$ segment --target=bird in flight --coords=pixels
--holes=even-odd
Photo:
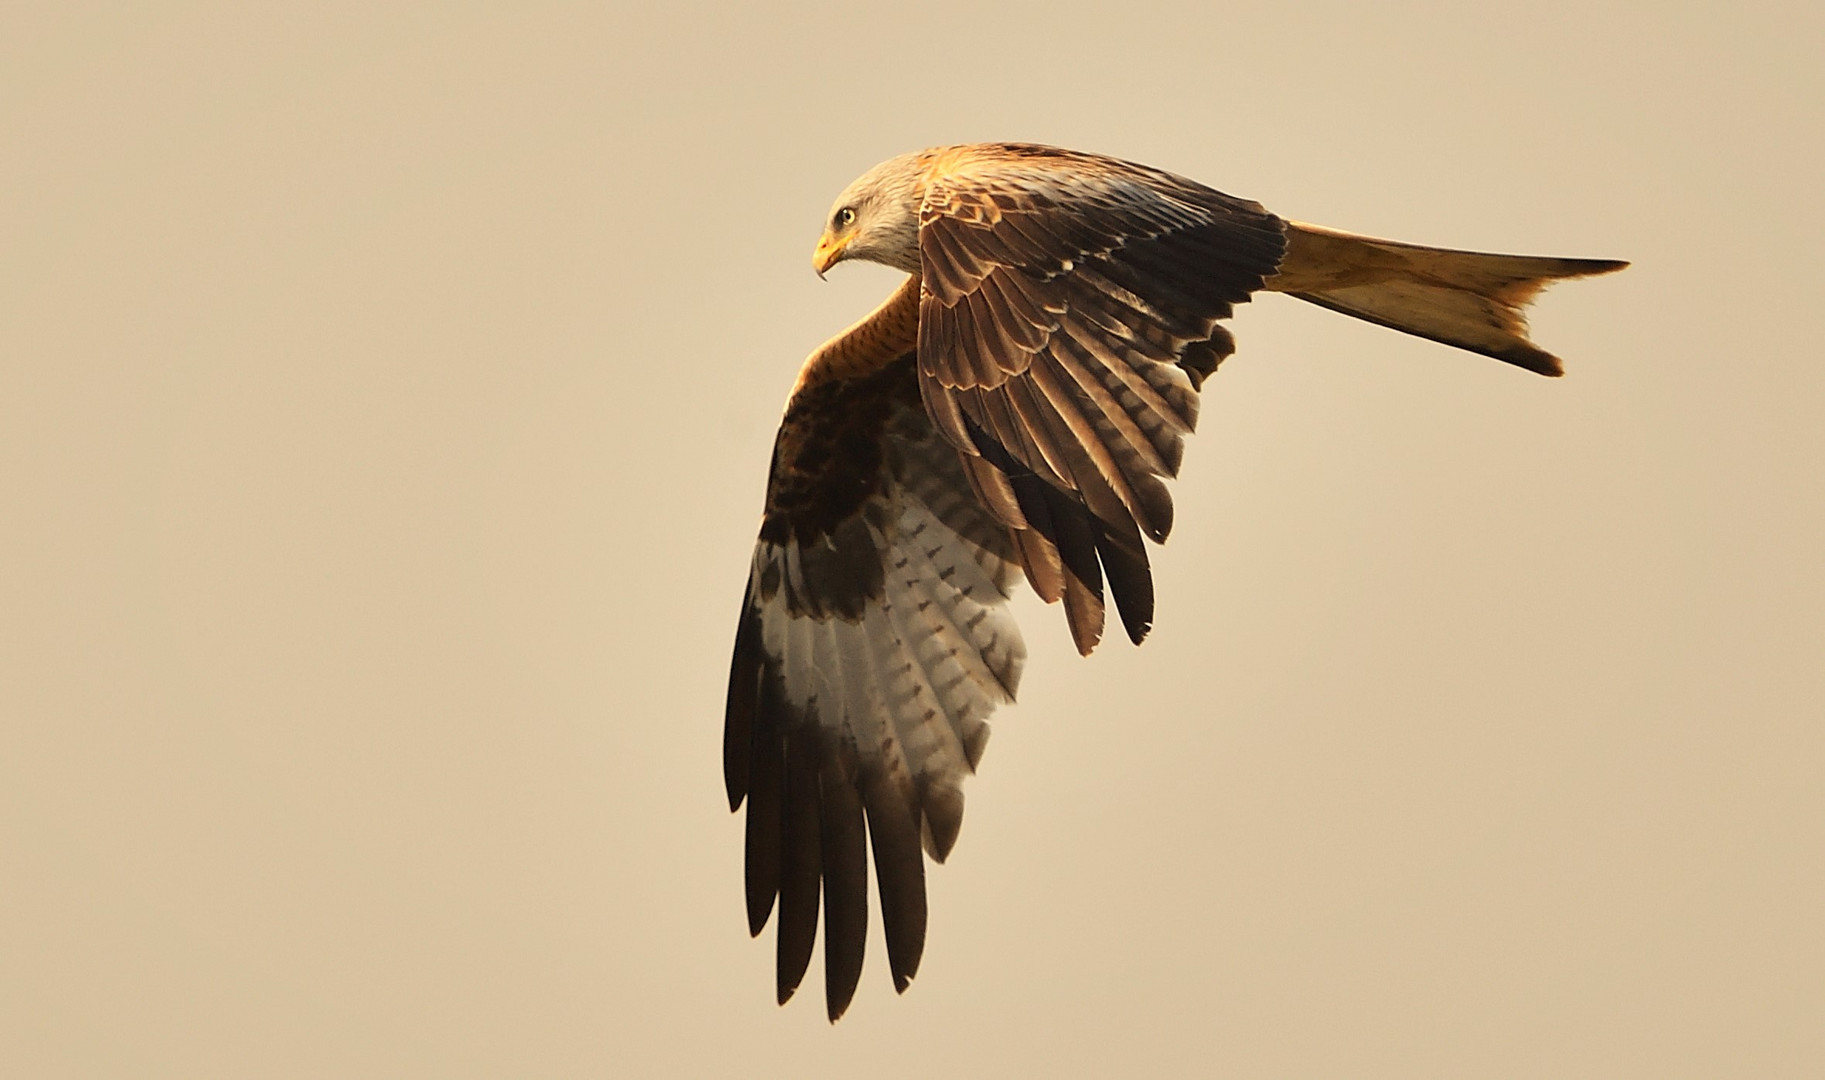
[[[763,515],[734,644],[725,720],[724,775],[732,811],[746,802],[745,881],[749,930],[758,936],[777,905],[777,1000],[790,999],[808,968],[823,907],[826,1010],[833,1023],[849,1006],[862,970],[869,915],[869,849],[893,986],[903,992],[918,969],[926,934],[925,856],[942,863],[960,833],[963,780],[980,764],[994,708],[1014,699],[1026,650],[1005,602],[1022,577],[1042,599],[1061,603],[1074,644],[1086,656],[1100,641],[1110,600],[1127,637],[1138,645],[1150,630],[1155,597],[1145,541],[1164,542],[1174,513],[1165,480],[1178,474],[1184,437],[1196,426],[1200,387],[1235,347],[1223,320],[1258,291],[1272,291],[1555,377],[1561,362],[1529,341],[1522,310],[1551,281],[1616,271],[1626,262],[1474,253],[1376,239],[1286,220],[1253,203],[1157,169],[1103,156],[1036,145],[998,143],[935,148],[890,159],[863,174],[836,199],[812,258],[818,274],[852,258],[886,264],[910,275],[875,311],[813,352],[801,368],[776,438]]]

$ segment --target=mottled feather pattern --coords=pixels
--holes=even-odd
[[[918,346],[922,394],[941,432],[966,453],[982,454],[984,439],[1076,508],[1035,490],[1022,500],[977,468],[969,473],[977,490],[1002,523],[1018,531],[1043,516],[1043,541],[1020,539],[1029,577],[1044,596],[1055,584],[1079,649],[1087,652],[1100,639],[1105,577],[1135,641],[1151,623],[1151,579],[1133,533],[1163,542],[1172,525],[1172,503],[1163,479],[1177,473],[1184,437],[1197,423],[1199,386],[1234,346],[1219,324],[1272,273],[1284,250],[1283,224],[1260,207],[1161,171],[1048,148],[1000,145],[939,158],[920,215],[922,289]],[[1099,564],[1104,549],[1119,553],[1121,573]]]
[[[851,1002],[862,968],[868,928],[868,866],[873,863],[889,969],[897,990],[917,973],[926,930],[925,858],[942,861],[957,840],[963,809],[962,781],[980,762],[994,708],[1014,698],[1025,650],[1004,602],[1021,574],[1044,601],[1061,603],[1074,644],[1086,655],[1101,641],[1110,600],[1132,642],[1149,633],[1155,605],[1147,541],[1163,542],[1173,527],[1172,479],[1198,420],[1201,387],[1236,346],[1223,322],[1257,290],[1274,291],[1549,375],[1560,362],[1527,339],[1523,307],[1550,281],[1620,269],[1623,262],[1484,254],[1400,243],[1283,220],[1254,203],[1148,166],[1056,148],[1008,143],[934,148],[880,162],[839,195],[812,262],[820,274],[842,259],[872,260],[910,275],[877,309],[815,351],[802,368],[776,443],[766,506],[735,644],[725,722],[724,773],[732,808],[745,803],[748,925],[758,935],[777,907],[777,992],[782,1003],[796,991],[813,954],[822,903],[827,1011],[833,1021]]]
[[[924,936],[923,857],[943,860],[958,836],[963,808],[962,782],[980,759],[994,708],[1013,699],[1026,651],[1005,602],[1020,572],[1008,531],[971,495],[959,453],[936,434],[919,401],[914,360],[910,353],[874,374],[801,386],[782,424],[732,672],[725,736],[725,774],[732,806],[748,798],[748,892],[750,928],[758,934],[778,901],[778,989],[782,1000],[794,992],[809,961],[821,893],[825,910],[827,1008],[834,1019],[854,992],[867,921],[866,882],[858,889],[856,838],[865,834],[872,848],[891,972],[902,990],[916,971]]]

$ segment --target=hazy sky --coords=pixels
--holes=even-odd
[[[0,1067],[15,1077],[1391,1077],[1812,1077],[1825,1073],[1825,326],[1825,6],[1795,4],[1171,4],[657,5],[161,3],[13,5],[0,19]],[[1077,658],[1057,610],[1018,601],[1031,652],[1020,706],[999,714],[955,854],[930,874],[931,935],[914,987],[895,997],[877,938],[849,1016],[825,1023],[817,965],[799,1002],[772,1004],[772,934],[749,941],[742,912],[740,825],[720,791],[720,703],[775,422],[802,356],[884,296],[895,274],[846,264],[819,284],[807,262],[830,198],[874,161],[918,146],[998,137],[1050,142],[1158,164],[1308,221],[1424,243],[1636,261],[1623,275],[1560,286],[1535,309],[1535,338],[1568,362],[1555,381],[1269,295],[1244,308],[1185,461],[1152,640]]]

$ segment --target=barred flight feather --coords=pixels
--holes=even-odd
[[[1173,528],[1172,478],[1199,417],[1201,387],[1236,346],[1223,322],[1256,291],[1274,291],[1549,375],[1561,364],[1527,339],[1523,307],[1550,281],[1620,269],[1618,261],[1505,256],[1422,247],[1286,221],[1257,205],[1155,168],[1027,143],[935,148],[882,163],[841,197],[816,263],[820,273],[840,256],[871,258],[912,275],[874,312],[814,352],[802,368],[774,447],[766,504],[733,653],[725,721],[724,777],[732,809],[746,803],[746,912],[756,935],[778,907],[776,990],[782,1003],[798,990],[823,920],[826,1012],[833,1021],[851,1004],[864,962],[871,852],[890,974],[898,991],[918,972],[927,924],[923,860],[944,861],[957,841],[964,808],[963,780],[980,764],[992,711],[1015,696],[1026,651],[1005,602],[1021,575],[1045,602],[1061,602],[1074,644],[1086,655],[1101,641],[1110,598],[1132,642],[1150,632],[1155,598],[1146,541],[1162,542]]]
[[[826,1006],[834,1020],[853,997],[867,920],[866,883],[858,890],[856,826],[872,848],[892,979],[903,990],[917,970],[925,927],[922,859],[944,859],[958,838],[963,808],[962,779],[973,771],[987,739],[987,717],[1016,691],[1025,648],[1005,604],[1020,570],[1010,533],[972,496],[960,455],[937,434],[920,403],[911,354],[873,375],[801,385],[776,445],[768,509],[750,573],[748,604],[732,670],[724,762],[732,806],[749,801],[748,890],[750,929],[758,933],[778,905],[777,990],[782,1000],[794,995],[810,960],[822,893],[826,957]]]

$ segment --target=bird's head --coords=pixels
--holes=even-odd
[[[813,256],[813,266],[820,276],[839,261],[854,259],[876,262],[912,273],[919,272],[918,227],[924,176],[923,153],[913,153],[894,158],[874,167],[847,187],[833,204]]]

